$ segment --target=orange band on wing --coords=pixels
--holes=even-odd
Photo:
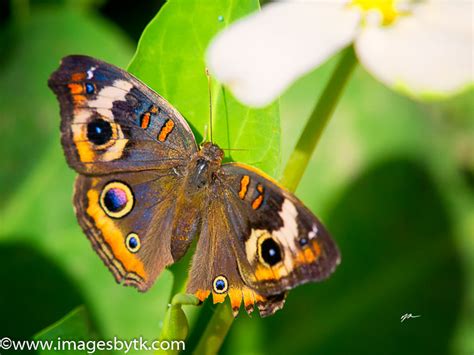
[[[94,161],[96,156],[95,152],[91,149],[90,143],[87,141],[77,141],[79,142],[75,142],[78,151],[79,157],[81,162],[85,163],[92,162]]]
[[[321,252],[321,248],[319,243],[315,240],[313,240],[312,243],[313,250],[315,254],[315,257],[316,259],[320,256]]]
[[[213,303],[220,303],[224,302],[225,299],[227,295],[226,293],[219,294],[214,292],[212,292],[213,298]]]
[[[205,290],[199,289],[195,292],[195,296],[202,302],[209,296],[210,292],[209,290]]]
[[[150,116],[151,116],[150,112],[145,112],[141,118],[141,123],[140,121],[141,128],[146,129],[147,129],[150,123]]]
[[[147,277],[143,263],[135,255],[130,253],[126,247],[125,242],[125,237],[121,231],[116,227],[114,222],[108,217],[106,215],[99,205],[99,193],[95,190],[89,190],[87,194],[88,202],[87,214],[92,217],[95,225],[101,232],[105,242],[109,245],[112,250],[115,259],[122,263],[126,271],[135,273],[144,279]]]
[[[269,267],[259,264],[256,269],[254,275],[255,273],[255,277],[256,281],[278,280],[288,275],[288,271],[285,268],[284,264],[280,263],[279,266]]]
[[[248,175],[244,175],[241,179],[240,184],[240,188],[239,195],[240,199],[244,199],[248,190],[248,186],[250,182],[250,178]]]
[[[264,194],[264,190],[262,185],[260,184],[257,185],[257,190],[259,193],[258,197],[252,202],[252,207],[254,210],[258,209],[261,205],[263,201]]]
[[[229,296],[231,304],[233,311],[238,311],[242,302],[242,296],[243,298],[242,290],[237,288],[233,288],[231,287],[229,291]]]
[[[254,292],[250,289],[246,287],[244,287],[242,291],[243,300],[244,302],[244,306],[248,313],[251,308],[253,311],[253,307],[255,302],[255,296]]]
[[[174,127],[174,122],[170,119],[168,119],[165,124],[162,128],[160,132],[158,137],[159,141],[164,142],[169,134],[170,134]]]
[[[81,72],[77,73],[73,73],[71,76],[71,80],[74,81],[84,81],[82,80],[86,79],[86,74],[84,72]]]
[[[296,257],[296,261],[297,265],[313,263],[317,260],[321,252],[321,248],[319,244],[316,240],[311,241],[312,248],[308,246],[306,247],[302,250],[297,253]]]
[[[230,301],[234,317],[238,314],[242,301],[248,314],[254,311],[254,305],[257,303],[263,303],[267,301],[265,297],[257,293],[249,287],[243,285],[240,288],[236,287],[231,287],[227,293],[217,294],[219,293],[212,292],[213,300],[213,304],[224,302],[228,294]],[[198,289],[194,294],[201,302],[205,300],[210,294],[210,290]]]
[[[81,94],[76,94],[72,96],[74,106],[77,107],[82,107],[87,100],[86,96],[85,96]]]
[[[84,88],[82,84],[72,83],[70,84],[68,84],[69,90],[70,88],[70,93],[74,95],[77,94],[82,94],[84,92]]]

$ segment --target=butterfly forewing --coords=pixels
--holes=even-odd
[[[62,144],[69,164],[78,172],[84,174],[107,174],[119,171],[131,171],[153,169],[163,169],[185,164],[197,149],[193,134],[187,123],[177,111],[161,97],[138,80],[119,68],[87,56],[71,56],[63,58],[60,68],[50,76],[49,85],[57,96],[60,103],[62,120],[61,129]]]

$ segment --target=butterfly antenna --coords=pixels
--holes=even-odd
[[[227,151],[251,151],[251,149],[239,148],[221,148],[222,150]]]
[[[209,126],[210,138],[211,144],[213,141],[212,122],[212,99],[211,80],[211,76],[210,76],[208,68],[206,68],[206,74],[208,81],[208,86],[209,106]]]

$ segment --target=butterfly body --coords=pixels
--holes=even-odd
[[[283,306],[287,291],[306,282],[323,280],[331,274],[339,262],[339,253],[336,245],[318,219],[292,194],[259,170],[239,163],[221,163],[225,153],[215,144],[208,142],[199,147],[185,119],[165,100],[130,74],[114,66],[86,56],[70,56],[63,59],[60,67],[50,78],[49,85],[58,97],[61,109],[61,140],[68,164],[79,173],[75,184],[74,205],[78,221],[96,251],[118,282],[146,291],[165,267],[181,259],[195,238],[198,239],[190,270],[187,291],[194,294],[202,301],[212,294],[213,302],[223,302],[228,295],[235,315],[242,304],[250,313],[256,304],[262,316],[270,315]]]

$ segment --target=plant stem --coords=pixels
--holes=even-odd
[[[350,46],[343,50],[342,55],[330,79],[316,105],[307,123],[285,168],[282,179],[282,184],[287,187],[290,191],[294,192],[298,185],[313,153],[319,141],[323,131],[329,120],[334,110],[344,88],[357,63],[353,47]],[[216,354],[220,348],[233,322],[234,318],[228,304],[224,303],[217,306],[216,311],[212,317],[197,346],[194,352],[196,354]]]
[[[322,133],[333,113],[345,86],[353,71],[357,63],[353,47],[350,46],[343,50],[341,57],[329,81],[321,95],[288,161],[284,170],[281,182],[285,186],[291,191],[295,191],[302,177],[312,155],[321,137]]]
[[[217,305],[215,312],[212,317],[198,343],[193,353],[201,355],[210,355],[217,354],[232,324],[234,320],[230,306],[227,302]]]

